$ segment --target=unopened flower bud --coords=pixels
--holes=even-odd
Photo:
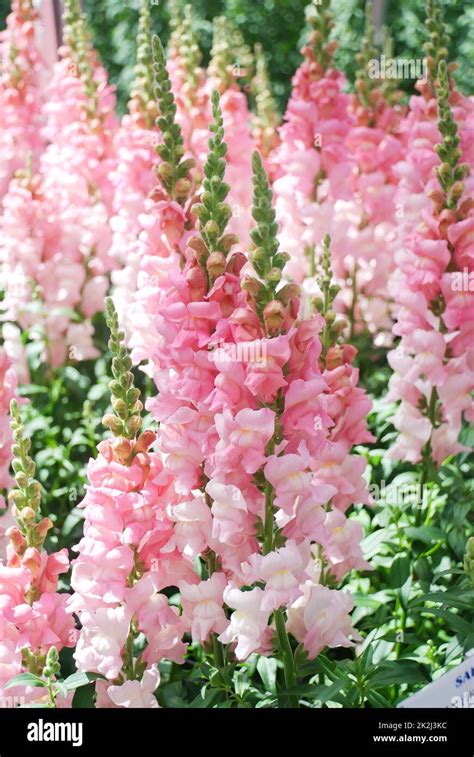
[[[436,211],[439,212],[443,206],[445,201],[445,197],[443,193],[438,189],[432,189],[427,195],[429,199],[433,202]]]
[[[44,516],[35,528],[35,533],[38,538],[44,540],[45,537],[48,531],[53,527],[53,523],[50,518]]]
[[[122,436],[118,436],[111,444],[111,448],[113,455],[114,459],[115,459],[122,464],[126,464],[130,457],[131,457],[133,446],[132,442],[128,439]]]
[[[123,422],[113,414],[105,414],[102,420],[103,425],[110,429],[114,435],[120,434],[123,429]]]
[[[39,551],[36,547],[28,547],[25,552],[23,556],[22,562],[23,566],[27,568],[31,574],[34,579],[39,575],[41,569],[42,563],[41,555]]]
[[[474,537],[469,537],[466,548],[466,552],[464,560],[464,568],[465,572],[468,576],[474,585]]]
[[[200,262],[206,259],[208,252],[207,248],[204,242],[201,237],[195,235],[188,240],[188,247],[192,250],[197,261]]]
[[[34,509],[28,506],[21,509],[21,519],[26,522],[28,523],[34,520],[36,516],[36,513]]]
[[[133,417],[129,419],[128,425],[129,429],[132,436],[136,436],[141,426],[141,418],[139,414],[131,416]]]
[[[135,445],[133,450],[135,454],[146,452],[156,439],[156,434],[152,431],[148,429],[143,432],[138,439]]]
[[[185,178],[181,178],[176,182],[175,187],[175,193],[178,200],[182,200],[187,198],[191,188],[191,184],[190,180]]]
[[[160,177],[166,182],[171,180],[174,174],[174,168],[171,164],[166,162],[163,162],[159,164],[157,171]]]
[[[452,199],[456,201],[460,198],[464,191],[464,183],[461,181],[456,181],[452,186],[450,190],[450,195]]]
[[[300,288],[297,284],[289,283],[282,287],[277,293],[278,299],[283,305],[287,306],[291,301],[300,296]]]
[[[128,410],[126,402],[120,398],[112,397],[112,405],[115,411],[120,418],[125,418],[127,414]]]
[[[268,273],[266,276],[267,281],[270,282],[277,283],[281,280],[282,276],[282,271],[278,268],[272,268]]]
[[[204,273],[200,267],[201,266],[193,266],[187,271],[186,276],[186,282],[188,286],[197,293],[206,290],[206,282]]]
[[[263,284],[259,280],[251,276],[247,275],[243,277],[241,284],[241,288],[248,293],[255,299],[258,297],[263,288]]]
[[[229,252],[232,247],[239,242],[238,238],[235,234],[231,233],[227,233],[221,238],[220,243],[221,246],[226,253]]]
[[[438,166],[436,170],[439,177],[441,181],[446,181],[450,176],[451,169],[449,164],[447,163],[443,163]]]
[[[285,314],[285,309],[281,302],[274,300],[266,305],[263,312],[263,319],[267,332],[271,335],[277,334],[280,330],[284,322],[286,313]]]
[[[210,254],[207,260],[206,265],[208,271],[212,279],[216,279],[216,278],[224,273],[226,264],[226,259],[222,252],[215,251]]]
[[[216,221],[212,220],[211,220],[206,223],[204,230],[207,236],[214,238],[218,236],[219,232],[219,226]]]
[[[6,535],[9,539],[11,543],[16,554],[22,555],[26,549],[27,543],[24,537],[18,527],[13,526],[6,530]]]

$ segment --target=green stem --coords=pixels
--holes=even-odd
[[[47,688],[49,693],[50,699],[50,707],[55,708],[56,708],[56,704],[55,700],[56,696],[52,683],[53,683],[51,678],[47,678]]]
[[[283,660],[286,689],[293,689],[296,685],[296,677],[293,654],[289,639],[286,631],[283,611],[281,608],[274,611],[274,617],[279,643],[280,650]],[[287,694],[288,708],[298,708],[299,704],[297,695],[293,694]]]
[[[126,646],[128,660],[127,671],[127,676],[128,680],[134,680],[134,675],[133,652],[133,648],[134,642],[133,633],[131,630],[127,639]]]
[[[352,295],[351,304],[349,312],[350,330],[349,342],[352,343],[354,337],[355,329],[355,310],[357,298],[357,264],[355,263],[352,275],[351,286]]]
[[[218,640],[217,634],[212,634],[212,645],[214,662],[217,668],[221,668],[225,667],[225,651],[223,646]]]
[[[273,547],[273,539],[274,535],[273,533],[274,519],[273,496],[273,487],[266,481],[265,488],[265,514],[264,533],[263,554],[265,555],[272,551]]]
[[[424,497],[424,489],[429,479],[428,467],[431,456],[431,433],[429,438],[422,451],[422,462],[420,476],[420,492],[419,505],[415,520],[416,525],[420,525],[422,520],[421,514],[422,512]],[[430,421],[433,428],[435,428],[435,420],[438,398],[436,388],[433,388],[431,392],[429,404],[428,406],[427,417]]]

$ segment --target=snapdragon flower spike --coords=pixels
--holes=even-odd
[[[413,233],[418,224],[421,213],[430,212],[432,201],[440,208],[443,200],[438,183],[432,173],[437,164],[435,147],[441,141],[437,122],[438,106],[436,98],[435,81],[438,75],[438,65],[435,61],[448,59],[448,37],[439,2],[434,0],[427,5],[426,25],[431,31],[427,50],[429,63],[428,80],[420,79],[415,86],[420,95],[410,97],[410,109],[402,125],[404,148],[402,156],[394,168],[397,185],[395,200],[397,207],[402,210],[398,219],[400,232],[399,236],[403,240]],[[469,156],[472,152],[471,123],[473,108],[472,100],[457,91],[450,76],[456,68],[456,63],[447,63],[450,94],[449,103],[456,116],[463,155]],[[399,287],[395,276],[393,287],[396,294]]]
[[[42,111],[44,90],[41,84],[42,66],[35,39],[35,25],[38,18],[38,12],[34,7],[32,0],[13,0],[10,12],[6,19],[6,28],[0,32],[1,75],[0,80],[0,108],[2,119],[0,137],[0,202],[8,188],[9,183],[17,170],[23,168],[26,154],[31,154],[36,169],[38,159],[46,144],[40,131],[44,121]]]
[[[331,269],[330,236],[326,235],[323,241],[323,254],[320,269],[317,273],[317,278],[320,289],[320,296],[314,297],[312,302],[316,309],[324,319],[325,325],[321,333],[321,360],[324,365],[325,363],[329,349],[334,345],[344,329],[347,325],[345,319],[339,317],[333,308],[334,301],[340,291],[340,286],[333,281],[333,274]]]
[[[143,128],[152,130],[158,115],[158,110],[154,90],[151,43],[152,33],[149,0],[142,0],[142,6],[140,12],[137,36],[137,60],[134,70],[134,79],[131,90],[129,107],[130,113],[136,113],[141,116]]]
[[[118,317],[111,297],[106,299],[106,318],[110,333],[108,346],[112,356],[112,369],[113,379],[109,384],[112,404],[115,414],[104,416],[103,424],[109,428],[116,437],[132,440],[137,437],[141,426],[141,414],[143,407],[140,397],[140,390],[135,387],[133,374],[131,370],[132,362],[128,351],[124,344],[125,335],[119,328]]]
[[[29,454],[31,443],[25,436],[17,401],[13,398],[11,405],[13,443],[12,448],[13,460],[12,465],[15,476],[15,487],[10,491],[11,513],[14,519],[6,534],[9,539],[6,551],[6,563],[0,562],[0,633],[10,664],[1,666],[0,677],[0,691],[3,696],[3,687],[8,679],[21,672],[27,671],[41,675],[47,661],[49,649],[54,646],[59,651],[65,646],[74,647],[74,620],[65,612],[68,595],[57,593],[59,575],[68,571],[69,563],[67,548],[51,554],[45,551],[44,544],[47,533],[52,526],[51,519],[41,516],[41,488],[39,482],[34,479],[35,465]],[[40,701],[45,689],[19,686],[12,687],[11,693],[24,696],[28,702]]]
[[[366,107],[370,114],[369,119],[369,125],[374,125],[374,119],[373,110],[375,105],[374,98],[377,94],[377,90],[380,86],[375,78],[369,76],[368,66],[370,61],[377,58],[380,51],[374,44],[374,27],[372,15],[372,2],[367,2],[365,6],[365,34],[362,43],[361,51],[356,54],[356,60],[359,66],[356,72],[355,87],[362,104]]]
[[[438,117],[438,127],[442,137],[442,142],[436,146],[436,151],[441,161],[441,165],[436,170],[437,177],[444,195],[443,209],[456,211],[460,197],[463,195],[465,187],[462,180],[470,174],[470,166],[466,163],[459,163],[463,153],[460,148],[460,137],[458,133],[458,128],[452,113],[449,100],[450,96],[450,89],[447,65],[444,60],[439,63],[438,76],[439,85],[437,89]],[[443,210],[439,206],[439,199],[435,195],[438,205],[437,211]]]
[[[192,207],[192,212],[197,216],[199,223],[199,236],[193,236],[188,243],[189,247],[194,250],[196,260],[203,269],[211,283],[224,272],[226,265],[226,257],[232,246],[238,241],[234,234],[226,234],[227,225],[231,216],[231,207],[225,202],[231,188],[224,180],[226,165],[225,157],[227,153],[227,146],[224,140],[223,120],[219,104],[219,92],[214,91],[212,97],[213,121],[210,127],[212,135],[209,141],[209,150],[204,169],[203,191],[199,198],[199,202]]]
[[[307,22],[311,27],[311,31],[309,40],[309,44],[313,51],[315,60],[324,71],[332,66],[334,52],[337,48],[337,42],[330,40],[330,36],[331,32],[334,27],[333,15],[330,9],[330,4],[331,0],[322,0],[318,1],[312,0],[307,8]]]
[[[225,138],[228,149],[225,179],[231,188],[228,201],[232,208],[232,216],[229,223],[229,231],[236,234],[242,246],[246,248],[249,242],[249,231],[252,222],[250,212],[252,192],[252,179],[251,156],[256,145],[251,130],[251,117],[246,95],[241,88],[242,82],[252,75],[253,66],[251,52],[243,42],[241,34],[228,19],[222,17],[214,19],[214,30],[213,43],[207,78],[207,90],[211,99],[213,90],[219,91]]]
[[[12,437],[10,425],[10,403],[16,395],[17,381],[16,374],[11,361],[3,347],[0,347],[0,491],[10,486],[13,480],[9,472],[11,457],[11,447]],[[3,497],[0,496],[0,509],[5,507]]]
[[[6,300],[11,309],[8,317],[24,329],[29,329],[31,338],[39,337],[44,346],[42,358],[55,369],[69,360],[80,361],[98,356],[98,352],[93,343],[92,317],[103,308],[104,298],[109,285],[108,275],[115,262],[110,257],[111,230],[110,219],[112,189],[108,176],[113,160],[112,142],[117,123],[113,111],[115,100],[104,70],[100,67],[87,35],[84,18],[76,0],[71,0],[66,9],[65,40],[45,91],[43,135],[48,145],[40,156],[39,170],[16,177],[4,202],[5,211],[2,218],[2,231],[6,231],[6,244],[2,246],[10,281],[20,283],[17,288],[12,284]]]
[[[41,550],[48,531],[53,525],[49,518],[41,518],[40,512],[41,502],[41,487],[38,481],[34,479],[35,464],[28,453],[31,447],[31,441],[23,436],[23,426],[17,401],[13,398],[10,409],[12,433],[13,437],[12,453],[13,457],[12,467],[14,472],[16,487],[9,492],[9,500],[12,506],[12,513],[18,523],[24,542],[25,549],[29,547],[35,547]]]
[[[151,43],[152,39],[149,0],[143,0],[139,21],[137,40],[137,62],[135,68],[135,76],[128,105],[128,113],[123,116],[120,126],[114,138],[115,162],[109,178],[113,186],[113,214],[110,220],[110,225],[113,235],[110,253],[118,265],[111,273],[114,301],[121,324],[128,336],[131,330],[129,321],[131,306],[137,287],[137,278],[144,250],[140,237],[147,237],[147,230],[153,217],[150,212],[156,202],[151,196],[156,185],[157,157],[155,147],[162,139],[155,123],[159,113],[154,91]]]
[[[425,24],[429,34],[429,40],[424,43],[423,47],[427,57],[427,62],[428,70],[431,86],[433,86],[438,74],[439,64],[443,61],[447,60],[450,40],[443,18],[443,14],[440,0],[427,0],[426,7],[426,20]]]
[[[259,279],[248,279],[245,287],[269,336],[273,336],[281,332],[286,319],[288,307],[296,289],[290,285],[279,287],[282,277],[282,271],[289,258],[287,253],[280,251],[277,237],[278,227],[272,202],[273,196],[260,154],[255,150],[252,160],[254,192],[253,196],[252,215],[256,223],[256,228],[252,229],[250,235],[255,248],[251,250],[250,258]]]
[[[397,258],[399,269],[396,298],[398,309],[394,333],[402,337],[397,349],[389,354],[389,362],[394,371],[390,381],[389,398],[401,401],[393,422],[400,434],[389,454],[393,458],[415,463],[422,461],[421,480],[423,485],[436,479],[436,468],[448,457],[466,449],[459,439],[464,418],[468,423],[474,419],[471,394],[474,388],[473,355],[473,294],[461,281],[466,271],[471,276],[472,260],[470,235],[474,224],[472,195],[472,154],[463,138],[473,112],[472,105],[452,91],[446,61],[439,63],[437,92],[438,128],[433,125],[431,171],[424,179],[426,196],[431,200],[430,207],[425,204],[421,211],[422,223],[415,227]]]
[[[183,8],[179,0],[175,0],[170,9],[172,31],[168,47],[167,69],[169,73],[177,110],[176,118],[181,128],[185,149],[197,162],[192,175],[194,183],[199,186],[201,180],[203,164],[207,156],[208,128],[210,117],[210,94],[207,87],[206,73],[201,64],[202,55],[195,30],[195,25],[191,4],[186,4]]]
[[[284,270],[284,278],[302,285],[309,298],[314,292],[313,263],[305,252],[313,249],[319,256],[322,251],[322,240],[325,233],[331,233],[336,274],[339,280],[345,280],[347,273],[347,239],[351,222],[347,204],[352,203],[353,165],[346,137],[355,119],[350,111],[350,96],[344,92],[346,81],[343,73],[332,65],[332,55],[338,43],[330,38],[333,24],[329,3],[325,0],[323,4],[313,3],[309,8],[308,23],[312,28],[308,42],[302,50],[304,57],[292,80],[292,92],[279,134],[281,143],[268,160],[268,168],[273,181],[280,244],[291,256]]]
[[[172,493],[166,494],[172,479],[164,469],[159,453],[150,450],[156,435],[148,429],[139,435],[141,405],[130,369],[131,365],[111,300],[107,304],[107,318],[111,333],[110,348],[113,355],[111,391],[115,415],[104,419],[117,438],[102,441],[98,447],[98,458],[89,461],[86,495],[83,503],[85,518],[84,535],[78,546],[79,557],[73,563],[71,583],[74,592],[69,601],[69,611],[79,615],[81,628],[75,654],[78,670],[102,673],[106,680],[97,683],[97,707],[158,706],[154,693],[160,681],[156,663],[165,657],[179,663],[183,662],[184,645],[182,641],[184,626],[177,609],[169,606],[167,596],[161,592],[183,578],[192,578],[192,569],[181,565],[171,541],[174,527],[166,512],[166,504],[173,499]]]
[[[152,41],[153,63],[155,93],[159,105],[160,115],[157,120],[157,125],[160,129],[163,141],[155,148],[161,158],[158,168],[159,178],[169,197],[184,205],[189,195],[192,185],[189,173],[195,164],[194,158],[184,158],[185,148],[180,126],[176,120],[176,105],[174,101],[170,79],[166,67],[165,53],[160,39],[154,34]]]
[[[200,67],[202,55],[194,28],[192,13],[192,5],[186,4],[182,10],[180,3],[176,0],[171,6],[172,20],[172,31],[169,44],[169,55],[171,59],[180,58],[182,62],[182,67],[178,74],[182,77],[181,86],[185,88],[185,93],[189,100],[190,104],[194,104],[198,89],[201,84],[201,71]]]
[[[251,50],[245,42],[240,30],[225,16],[215,17],[213,24],[213,42],[211,52],[211,58],[208,71],[214,85],[221,94],[235,83],[237,79],[250,79],[253,68],[253,58]]]
[[[269,154],[278,146],[279,142],[278,130],[279,118],[276,102],[273,95],[269,73],[262,45],[258,44],[254,48],[255,56],[256,71],[251,83],[251,89],[255,103],[255,114],[253,120],[253,135],[260,152],[264,158],[268,158]]]
[[[65,0],[64,9],[64,42],[69,47],[76,72],[83,83],[88,97],[87,112],[90,118],[96,117],[98,109],[98,84],[94,77],[91,61],[91,45],[88,35],[86,17],[81,6],[80,0]]]

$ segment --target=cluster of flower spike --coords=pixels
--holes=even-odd
[[[456,116],[472,119],[472,108],[458,107],[459,97],[453,92],[447,64],[442,60],[439,64],[436,91],[438,118],[438,141],[426,158],[426,164],[435,170],[424,183],[428,202],[420,212],[421,221],[413,230],[398,257],[399,275],[395,292],[398,308],[397,322],[393,331],[402,338],[399,345],[389,356],[394,373],[391,382],[391,397],[402,401],[394,420],[399,433],[391,455],[414,462],[434,460],[439,466],[448,456],[463,450],[459,437],[463,416],[468,420],[473,420],[472,391],[474,387],[473,338],[474,294],[472,284],[472,231],[474,222],[472,195],[472,156],[463,155]],[[430,152],[431,123],[426,122],[424,151]]]
[[[305,59],[294,77],[292,93],[280,134],[282,143],[273,156],[277,177],[274,184],[282,242],[292,255],[285,272],[303,284],[310,295],[315,293],[314,272],[315,259],[322,251],[324,233],[331,233],[334,271],[342,287],[338,307],[349,315],[353,332],[365,327],[377,337],[379,344],[390,341],[391,321],[387,301],[386,283],[392,270],[397,237],[394,196],[397,185],[392,166],[401,158],[402,152],[398,132],[401,113],[386,103],[382,81],[369,78],[368,68],[370,61],[378,52],[373,45],[373,29],[370,18],[371,8],[368,3],[367,33],[358,61],[360,66],[356,84],[357,94],[350,96],[343,92],[345,81],[343,74],[332,66],[332,57],[337,43],[329,39],[333,23],[328,2],[310,5],[309,21],[312,27],[309,43],[303,50]]]
[[[146,359],[158,392],[146,405],[159,424],[155,435],[149,432],[139,433],[140,404],[114,310],[109,306],[114,379],[111,385],[115,414],[104,419],[116,438],[100,444],[98,459],[90,462],[85,532],[73,570],[71,609],[79,614],[82,628],[75,655],[79,670],[102,673],[107,680],[97,686],[99,706],[157,706],[152,692],[158,681],[156,663],[165,658],[182,663],[189,639],[212,651],[219,664],[279,648],[290,688],[295,674],[288,634],[300,641],[311,658],[327,646],[351,645],[358,637],[350,622],[351,597],[337,586],[349,570],[368,568],[360,549],[361,527],[344,513],[353,502],[369,502],[363,478],[364,460],[350,453],[354,444],[370,440],[365,421],[370,402],[357,384],[357,372],[351,365],[355,350],[337,341],[341,330],[331,305],[338,291],[331,281],[328,239],[325,243],[319,310],[309,318],[299,317],[300,299],[297,286],[282,281],[282,270],[289,257],[279,249],[272,195],[259,153],[253,156],[253,219],[250,254],[237,250],[237,238],[227,230],[231,215],[225,178],[227,149],[217,91],[212,96],[213,120],[200,202],[175,202],[167,171],[162,178],[162,191],[169,199],[157,201],[156,216],[164,222],[172,208],[175,223],[161,226],[169,236],[165,256],[157,244],[145,257],[132,324],[144,340],[133,348],[135,360]],[[180,143],[169,102],[163,123],[176,144]],[[178,588],[182,613],[168,603],[167,587]],[[172,152],[172,138],[163,141]]]
[[[66,2],[64,37],[65,43],[48,85],[43,92],[42,118],[44,123],[41,133],[46,146],[37,160],[28,152],[23,152],[23,160],[4,197],[1,224],[3,241],[0,250],[3,289],[2,320],[18,326],[44,345],[43,356],[48,365],[57,366],[69,359],[80,360],[99,355],[92,342],[93,330],[91,319],[103,306],[104,297],[109,285],[108,274],[113,265],[110,249],[111,184],[108,177],[111,167],[112,134],[115,129],[114,98],[89,42],[84,17],[77,0]]]
[[[0,175],[2,244],[0,248],[3,336],[21,382],[27,379],[15,326],[44,343],[44,360],[51,366],[96,356],[92,324],[112,281],[116,297],[106,307],[112,357],[112,410],[103,420],[111,433],[89,464],[83,534],[72,569],[72,597],[58,592],[58,576],[69,569],[66,552],[48,554],[44,544],[53,523],[40,513],[41,495],[15,401],[12,405],[14,446],[6,418],[17,385],[7,356],[0,352],[0,488],[10,485],[7,469],[12,454],[16,482],[0,535],[7,543],[0,573],[0,688],[18,671],[53,676],[59,649],[74,645],[77,669],[97,674],[98,707],[156,707],[160,660],[183,663],[190,643],[201,645],[219,667],[254,654],[279,653],[290,691],[297,677],[294,646],[312,659],[327,647],[349,646],[359,638],[350,617],[353,600],[341,585],[351,569],[368,570],[361,549],[362,528],[347,512],[352,505],[371,503],[364,478],[365,461],[353,447],[373,440],[365,425],[371,402],[361,388],[342,308],[354,326],[377,333],[387,330],[387,281],[396,261],[392,287],[400,346],[391,353],[391,397],[401,402],[394,422],[400,434],[391,454],[411,462],[438,463],[463,448],[458,439],[463,418],[473,418],[470,394],[474,385],[472,263],[471,145],[472,103],[454,91],[445,59],[445,34],[436,0],[429,2],[428,82],[420,83],[406,119],[391,85],[370,78],[367,67],[376,54],[370,22],[359,58],[355,95],[345,94],[345,76],[333,66],[329,0],[310,4],[311,33],[280,130],[260,50],[253,92],[258,117],[253,122],[242,83],[252,81],[252,55],[226,19],[216,19],[210,69],[203,71],[189,6],[175,13],[168,58],[153,32],[148,0],[142,2],[136,72],[127,115],[118,123],[113,92],[91,46],[79,0],[66,1],[64,44],[47,89],[38,86],[32,3],[17,0],[3,37],[0,100],[8,124],[0,145],[7,169]],[[134,382],[132,361],[145,368],[157,389],[145,404],[157,428],[142,430],[142,400]]]
[[[53,525],[50,519],[41,515],[41,486],[34,478],[35,464],[29,456],[30,442],[25,436],[17,402],[14,398],[11,403],[13,445],[12,449],[15,484],[9,495],[12,523],[5,533],[8,539],[5,561],[0,561],[0,636],[1,640],[0,691],[11,678],[19,673],[28,671],[36,675],[42,675],[47,665],[49,651],[54,648],[55,654],[65,647],[73,647],[75,643],[74,620],[66,610],[67,594],[58,592],[58,580],[60,575],[68,571],[69,561],[66,548],[50,554],[43,548],[46,537]],[[30,702],[41,702],[44,697],[44,689],[33,686],[20,686],[9,689],[8,696],[19,696]]]
[[[42,121],[41,107],[42,103],[41,92],[39,85],[39,58],[35,43],[35,25],[37,14],[32,0],[13,0],[11,12],[7,18],[6,29],[0,33],[0,103],[1,121],[0,144],[0,200],[8,189],[8,185],[16,170],[24,167],[25,155],[30,154],[36,163],[37,158],[43,147],[40,129]]]

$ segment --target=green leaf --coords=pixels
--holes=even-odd
[[[411,568],[410,559],[405,555],[399,555],[393,560],[389,575],[389,583],[392,588],[399,588],[403,586],[409,577],[411,572]]]
[[[54,682],[54,687],[56,691],[56,695],[61,697],[64,699],[66,699],[68,695],[68,690],[64,682],[65,681],[58,681]]]
[[[405,532],[408,537],[413,540],[419,540],[426,544],[431,545],[437,541],[444,539],[444,536],[442,530],[433,526],[425,526],[421,527],[409,527],[405,529]]]
[[[10,688],[14,686],[27,686],[46,687],[46,682],[38,676],[31,673],[22,673],[17,675],[12,678],[4,685],[4,689]]]
[[[66,678],[63,683],[64,683],[68,691],[74,690],[89,683],[97,677],[83,672],[76,672]]]
[[[278,667],[276,659],[260,656],[257,663],[257,670],[267,691],[273,694],[277,694],[276,679],[277,671]]]
[[[210,708],[219,696],[221,693],[221,691],[217,689],[211,689],[206,692],[204,688],[199,694],[187,707],[192,708]]]
[[[460,617],[460,616],[448,611],[435,608],[426,608],[428,607],[420,608],[414,607],[412,612],[421,612],[430,614],[445,620],[448,626],[463,637],[470,635],[473,631],[472,623],[470,623]]]
[[[413,660],[402,660],[393,661],[386,661],[380,664],[377,670],[370,678],[371,685],[378,686],[382,686],[395,684],[429,682],[429,679],[424,668],[417,662]]]

